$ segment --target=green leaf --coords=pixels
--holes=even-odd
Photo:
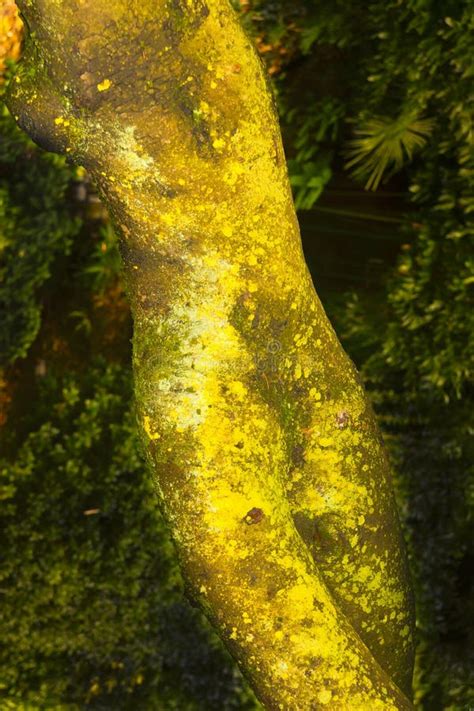
[[[403,168],[404,164],[412,159],[414,154],[426,144],[427,138],[433,130],[434,122],[430,119],[422,119],[412,113],[402,115],[396,119],[388,117],[376,117],[367,120],[354,130],[356,137],[349,144],[347,155],[349,159],[345,167],[352,170],[352,174],[357,178],[367,179],[365,189],[376,190],[384,174],[397,172]]]

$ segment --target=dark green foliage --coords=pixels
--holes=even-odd
[[[439,399],[454,400],[464,395],[472,376],[472,368],[474,361],[474,312],[473,287],[474,261],[468,239],[453,243],[446,233],[450,226],[454,229],[461,227],[460,222],[450,219],[438,225],[433,208],[419,213],[421,222],[417,226],[419,233],[412,245],[400,257],[397,275],[390,280],[388,298],[392,314],[382,347],[386,361],[400,370],[408,388],[423,391],[429,390]]]
[[[474,299],[474,263],[470,241],[474,236],[474,143],[472,137],[472,98],[474,91],[474,76],[472,72],[472,33],[474,26],[474,6],[469,2],[418,2],[409,4],[403,12],[394,7],[385,15],[387,6],[373,17],[378,22],[385,21],[386,37],[377,49],[375,60],[380,69],[373,83],[374,98],[381,102],[389,92],[388,77],[397,83],[399,89],[390,91],[403,105],[414,106],[433,118],[435,129],[420,159],[407,174],[409,191],[417,208],[407,218],[405,232],[413,247],[401,257],[398,276],[389,285],[389,300],[393,314],[384,345],[385,353],[395,365],[406,373],[409,386],[431,387],[446,399],[460,395],[471,377],[474,358]]]
[[[129,369],[97,360],[83,372],[60,375],[53,372],[39,379],[33,412],[24,414],[29,432],[13,458],[4,458],[0,463],[2,509],[0,519],[7,545],[1,565],[0,682],[3,696],[57,707],[60,702],[98,709],[209,709],[256,708],[217,639],[183,599],[183,589],[172,546],[137,448]]]
[[[359,137],[377,120],[379,127],[378,140],[358,141],[359,177],[363,182],[394,167],[405,165],[402,183],[407,193],[403,235],[412,248],[401,255],[398,271],[389,284],[387,336],[382,346],[387,359],[397,366],[408,387],[434,387],[442,399],[460,395],[468,378],[473,359],[474,298],[473,258],[470,242],[474,235],[474,152],[472,106],[474,83],[472,51],[474,20],[474,6],[470,1],[439,3],[432,0],[416,0],[401,4],[396,0],[373,0],[367,4],[344,2],[333,4],[258,0],[252,4],[255,31],[269,41],[286,27],[287,42],[292,48],[291,59],[277,81],[289,156],[290,176],[298,206],[307,209],[315,203],[332,172],[337,173],[347,161],[354,136]],[[418,159],[409,162],[416,148]]]
[[[290,125],[296,124],[293,142],[295,156],[288,161],[288,168],[295,199],[295,205],[297,209],[310,209],[319,198],[332,176],[331,166],[334,156],[334,148],[338,134],[340,120],[344,112],[344,108],[340,102],[329,97],[314,106],[314,112],[300,117],[298,108],[291,109],[284,116],[285,122]]]
[[[65,199],[66,193],[75,175],[75,169],[68,167],[63,159],[40,150],[15,126],[5,108],[0,106],[0,310],[1,315],[0,338],[0,367],[25,355],[38,332],[41,320],[41,301],[38,297],[39,289],[50,276],[52,264],[60,256],[68,253],[73,237],[78,233],[80,222],[73,214]]]

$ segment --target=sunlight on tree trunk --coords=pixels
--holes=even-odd
[[[275,110],[261,63],[227,0],[24,0],[19,4],[31,32],[7,101],[19,124],[44,148],[65,154],[88,169],[108,206],[121,239],[125,275],[134,318],[134,364],[137,413],[149,462],[192,597],[200,603],[268,709],[409,709],[412,650],[413,611],[402,541],[384,447],[355,369],[341,347],[317,297],[304,261]]]

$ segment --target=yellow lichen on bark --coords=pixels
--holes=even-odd
[[[317,297],[305,264],[275,111],[261,64],[227,0],[131,0],[54,0],[23,0],[21,5],[36,33],[10,91],[9,106],[21,125],[44,147],[65,153],[91,171],[119,230],[130,300],[134,317],[134,365],[138,416],[149,462],[192,594],[200,602],[269,709],[409,709],[411,705],[399,688],[410,689],[412,617],[410,594],[388,465],[372,414],[353,367],[340,346]]]

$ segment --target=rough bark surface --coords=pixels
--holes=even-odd
[[[9,106],[21,126],[46,149],[64,153],[90,170],[120,233],[125,275],[134,318],[134,366],[139,422],[157,488],[174,537],[190,592],[213,622],[268,709],[408,709],[412,666],[413,611],[403,548],[386,455],[373,416],[354,367],[342,349],[318,299],[304,261],[276,114],[261,64],[227,0],[23,0],[18,3],[30,30],[23,60],[10,90]]]

